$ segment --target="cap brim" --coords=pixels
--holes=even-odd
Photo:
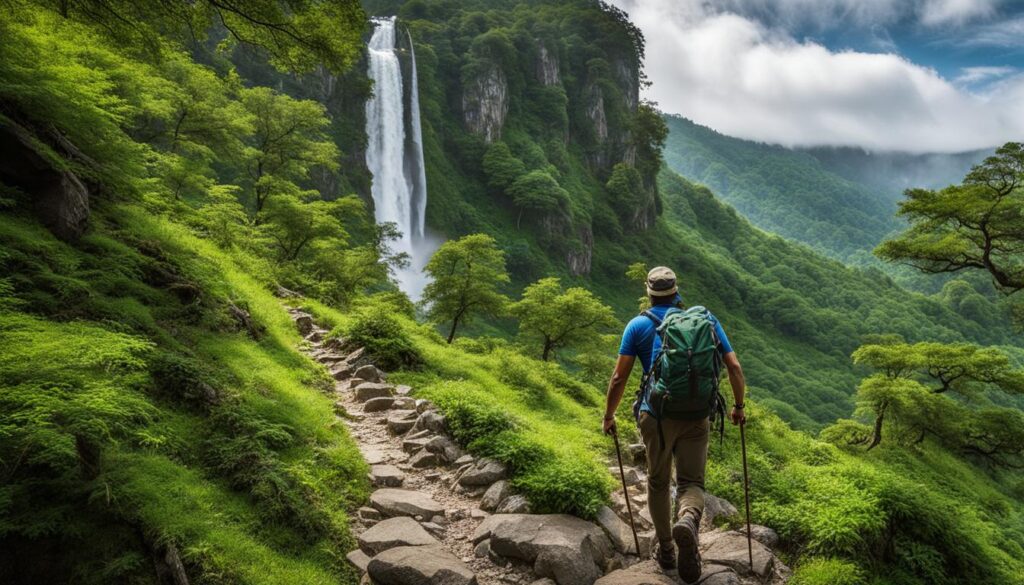
[[[659,297],[670,296],[676,294],[678,290],[678,286],[674,286],[671,288],[666,290],[658,291],[654,290],[647,286],[647,292],[649,296]]]

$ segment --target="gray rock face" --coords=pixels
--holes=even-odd
[[[363,412],[379,412],[388,410],[392,407],[394,400],[391,396],[381,396],[379,397],[371,398],[364,403]]]
[[[397,487],[401,486],[405,478],[404,472],[392,465],[382,464],[372,466],[369,474],[371,482],[374,486],[381,487]]]
[[[387,417],[387,423],[388,429],[392,434],[399,435],[405,434],[414,426],[417,416],[414,410],[395,410]]]
[[[481,71],[464,86],[462,100],[463,120],[465,128],[470,132],[482,135],[486,143],[490,143],[500,138],[503,125],[508,112],[508,91],[506,75],[496,63],[487,63]]]
[[[702,536],[701,551],[703,560],[709,563],[726,566],[741,574],[748,574],[752,572],[760,577],[764,577],[770,573],[773,563],[773,557],[770,551],[758,541],[754,541],[752,546],[753,558],[753,568],[749,565],[747,540],[746,535],[735,531],[713,532]]]
[[[340,381],[348,379],[352,376],[353,368],[346,362],[342,361],[337,363],[330,367],[329,372],[336,381]]]
[[[415,411],[415,401],[413,398],[406,396],[401,396],[396,390],[396,397],[392,406],[395,410],[404,410]]]
[[[425,494],[412,490],[392,488],[383,488],[373,492],[370,497],[371,506],[378,510],[387,517],[404,516],[420,516],[428,518],[438,515],[445,515],[444,507]]]
[[[408,517],[396,517],[381,521],[358,536],[359,548],[371,557],[391,548],[403,546],[413,546],[436,545],[441,544],[423,528],[418,522]]]
[[[409,464],[414,468],[420,469],[424,468],[435,467],[439,464],[438,456],[426,450],[421,450],[409,459]]]
[[[473,536],[474,544],[489,538],[491,551],[503,557],[519,559],[533,564],[534,573],[542,577],[551,577],[560,585],[590,585],[602,575],[601,564],[612,552],[611,543],[599,527],[582,519],[566,515],[533,515],[517,514],[507,515],[498,514],[487,517],[479,526]]]
[[[606,506],[602,506],[598,511],[597,516],[597,522],[603,529],[618,552],[625,554],[636,554],[636,544],[633,539],[631,530],[628,524],[621,519],[616,513]]]
[[[621,476],[618,466],[611,466],[608,468],[610,474],[617,480],[621,481],[622,476],[624,475],[627,486],[634,486],[640,483],[640,476],[637,470],[631,467],[624,467]]]
[[[540,83],[544,85],[554,85],[560,83],[559,64],[556,56],[546,46],[543,42],[538,42],[538,55],[536,73],[537,78]]]
[[[735,506],[726,500],[713,495],[709,493],[705,493],[704,504],[704,508],[700,524],[701,530],[705,531],[713,529],[715,520],[719,518],[730,518],[738,515],[738,511]]]
[[[594,585],[677,585],[676,581],[661,570],[656,561],[648,560],[637,564],[625,569],[621,569],[611,572],[597,580]]]
[[[385,397],[391,397],[393,394],[392,387],[385,384],[369,382],[364,382],[355,387],[355,398],[362,403],[374,398]]]
[[[499,480],[490,486],[484,494],[480,502],[480,508],[487,511],[494,511],[502,501],[506,499],[511,493],[511,487],[507,480]]]
[[[373,582],[379,585],[476,585],[477,581],[473,572],[461,561],[439,546],[393,547],[375,556],[368,564],[367,571]]]
[[[592,264],[593,242],[593,235],[591,227],[587,225],[582,225],[577,227],[577,232],[581,246],[570,249],[566,254],[566,260],[571,274],[577,276],[589,274]]]
[[[506,466],[496,461],[486,458],[482,458],[476,462],[475,466],[469,469],[459,477],[459,484],[465,487],[487,486],[499,480],[506,478],[507,472]]]
[[[500,514],[527,514],[531,512],[531,507],[529,502],[524,495],[511,495],[503,500],[496,508],[495,513]]]
[[[646,465],[646,446],[642,443],[628,444],[627,451],[632,462],[637,465]]]
[[[437,455],[440,460],[447,463],[457,460],[462,454],[462,450],[450,439],[444,435],[438,435],[433,438],[423,446],[426,450]]]
[[[740,585],[741,582],[737,574],[731,570],[721,565],[707,565],[702,573],[701,579],[698,581],[698,585]]]
[[[292,317],[299,331],[303,335],[307,335],[312,332],[314,325],[313,317],[310,314],[302,312],[296,312]]]

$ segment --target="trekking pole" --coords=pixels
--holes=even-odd
[[[636,549],[637,557],[641,556],[639,541],[635,527],[633,515],[624,472],[619,442],[617,434],[617,429],[613,429],[611,433],[613,437],[619,466],[628,515]]]
[[[748,472],[745,436],[745,419],[740,424],[742,459],[743,467],[746,520],[748,547],[748,556],[751,570],[753,573],[752,544],[752,538],[750,516],[749,479]]]

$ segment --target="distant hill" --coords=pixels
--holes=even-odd
[[[899,225],[899,219],[893,215],[902,193],[908,187],[940,187],[959,181],[970,167],[986,156],[987,150],[953,154],[874,153],[854,148],[832,148],[794,149],[729,137],[681,117],[669,115],[664,117],[670,131],[664,158],[671,169],[707,185],[759,227],[806,244],[834,258],[857,264],[870,264],[868,255],[878,242]]]

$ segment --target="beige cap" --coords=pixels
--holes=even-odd
[[[663,266],[659,266],[650,270],[647,276],[646,285],[648,295],[658,297],[673,295],[677,293],[676,274],[670,269]]]

